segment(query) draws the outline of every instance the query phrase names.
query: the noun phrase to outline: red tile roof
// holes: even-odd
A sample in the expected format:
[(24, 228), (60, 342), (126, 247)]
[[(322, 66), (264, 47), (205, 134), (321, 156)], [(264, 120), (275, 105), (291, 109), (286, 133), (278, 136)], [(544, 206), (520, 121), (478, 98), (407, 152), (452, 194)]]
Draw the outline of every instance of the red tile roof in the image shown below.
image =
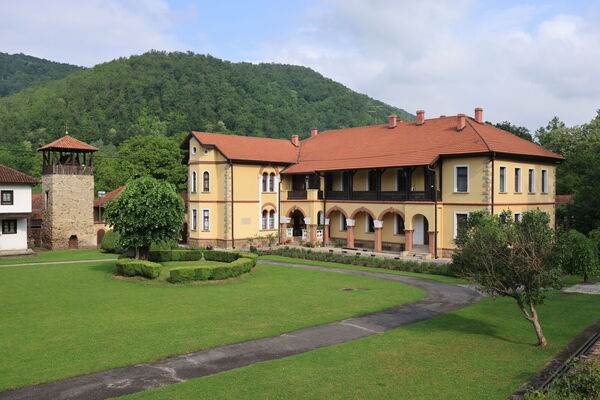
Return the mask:
[(66, 135), (52, 142), (37, 149), (38, 151), (55, 149), (58, 150), (74, 150), (95, 151), (99, 151), (99, 149), (81, 141), (69, 135)]
[(564, 204), (572, 203), (574, 195), (570, 194), (568, 195), (556, 195), (555, 198), (555, 202), (557, 205)]
[[(108, 193), (103, 197), (95, 198), (94, 201), (94, 207), (104, 206), (107, 200), (113, 199), (119, 196), (120, 193), (124, 190), (126, 186), (124, 185)], [(179, 193), (178, 195), (181, 197), (184, 202), (187, 202), (188, 197), (187, 193)]]
[(107, 193), (104, 197), (95, 198), (94, 201), (94, 207), (104, 206), (107, 200), (113, 199), (117, 197), (123, 190), (126, 186), (122, 186), (112, 191)]
[(195, 137), (201, 144), (214, 146), (227, 158), (231, 160), (258, 161), (268, 161), (288, 164), (296, 162), (298, 153), (298, 147), (294, 146), (290, 140), (242, 136), (199, 132), (192, 132), (191, 135)]
[(14, 169), (7, 167), (3, 165), (0, 165), (0, 183), (6, 183), (29, 184), (34, 185), (40, 182), (32, 177)]
[(429, 165), (445, 155), (462, 155), (494, 152), (515, 155), (539, 157), (558, 162), (564, 158), (535, 144), (487, 124), (481, 124), (468, 117), (465, 128), (460, 131), (456, 130), (457, 116), (428, 119), (421, 125), (417, 125), (415, 121), (398, 123), (397, 128), (389, 129), (388, 124), (362, 127), (331, 130), (301, 141), (299, 162), (285, 169), (284, 173), (306, 173), (316, 171), (418, 165)]

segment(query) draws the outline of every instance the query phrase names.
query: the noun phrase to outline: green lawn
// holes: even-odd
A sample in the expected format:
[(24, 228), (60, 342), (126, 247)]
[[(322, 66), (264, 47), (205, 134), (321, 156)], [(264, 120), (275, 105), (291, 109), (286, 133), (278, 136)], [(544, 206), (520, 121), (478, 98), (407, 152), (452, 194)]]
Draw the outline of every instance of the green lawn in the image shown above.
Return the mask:
[[(258, 265), (255, 272), (245, 275), (234, 281), (219, 284), (181, 285), (154, 284), (149, 281), (116, 279), (113, 275), (114, 261), (0, 268), (0, 373), (0, 390), (59, 379), (120, 366), (155, 360), (200, 349), (277, 334), (371, 312), (402, 303), (414, 301), (426, 295), (424, 291), (394, 282), (341, 274), (265, 265)], [(363, 291), (341, 291), (346, 287), (370, 289)]]
[(314, 265), (332, 268), (338, 268), (354, 270), (361, 270), (384, 273), (400, 275), (423, 278), (447, 283), (458, 284), (464, 284), (469, 282), (464, 280), (452, 277), (438, 275), (418, 273), (390, 270), (382, 268), (374, 268), (357, 266), (346, 264), (299, 259), (273, 255), (269, 255), (267, 256), (261, 256), (260, 259), (308, 265)]
[(39, 263), (61, 261), (95, 260), (100, 259), (110, 259), (115, 258), (119, 255), (108, 253), (104, 253), (102, 250), (57, 250), (53, 251), (41, 250), (36, 250), (37, 256), (33, 257), (21, 258), (16, 257), (8, 258), (0, 258), (0, 265), (35, 263)]
[(124, 397), (128, 399), (195, 399), (204, 398), (227, 399), (251, 398), (270, 399), (401, 399), (422, 400), (453, 399), (470, 400), (505, 399), (543, 365), (571, 339), (599, 317), (600, 296), (554, 294), (540, 309), (540, 318), (552, 347), (541, 350), (533, 345), (536, 341), (531, 325), (525, 321), (512, 300), (486, 298), (472, 306), (426, 321), (390, 331), (386, 333), (274, 361), (266, 362)]

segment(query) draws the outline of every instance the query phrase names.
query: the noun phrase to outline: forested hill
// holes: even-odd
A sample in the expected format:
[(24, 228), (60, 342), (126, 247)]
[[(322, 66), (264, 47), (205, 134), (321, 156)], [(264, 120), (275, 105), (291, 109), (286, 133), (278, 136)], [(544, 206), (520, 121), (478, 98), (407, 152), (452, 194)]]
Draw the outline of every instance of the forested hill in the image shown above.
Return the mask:
[(30, 87), (42, 85), (50, 81), (61, 79), (76, 71), (80, 70), (82, 67), (68, 64), (55, 62), (22, 54), (9, 54), (0, 52), (0, 97), (6, 96)]
[(396, 113), (401, 118), (413, 118), (410, 114), (355, 92), (305, 67), (275, 64), (232, 63), (209, 56), (190, 53), (167, 53), (154, 51), (142, 55), (119, 59), (80, 71), (61, 80), (48, 83), (42, 87), (15, 94), (0, 100), (0, 146), (38, 146), (63, 135), (65, 123), (73, 136), (88, 142), (95, 142), (100, 139), (106, 144), (117, 145), (134, 135), (171, 136), (182, 131), (201, 130), (280, 138), (287, 137), (294, 133), (306, 136), (312, 126), (321, 130), (343, 126), (355, 126), (386, 122), (387, 114)]

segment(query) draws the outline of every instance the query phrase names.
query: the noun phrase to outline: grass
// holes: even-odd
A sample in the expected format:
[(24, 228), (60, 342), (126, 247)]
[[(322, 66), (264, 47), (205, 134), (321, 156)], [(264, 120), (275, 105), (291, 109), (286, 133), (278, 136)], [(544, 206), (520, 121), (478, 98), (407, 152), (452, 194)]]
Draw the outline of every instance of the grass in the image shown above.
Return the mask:
[(109, 259), (116, 258), (118, 255), (110, 253), (106, 253), (100, 250), (56, 250), (52, 251), (35, 249), (37, 256), (24, 258), (15, 257), (7, 258), (0, 258), (0, 265), (21, 264), (31, 264), (48, 262), (65, 261), (94, 260), (101, 259)]
[[(0, 320), (3, 328), (0, 332), (0, 390), (49, 381), (116, 367), (155, 360), (200, 349), (262, 337), (272, 336), (285, 332), (371, 312), (402, 303), (415, 301), (426, 294), (421, 290), (394, 282), (342, 274), (265, 265), (258, 265), (255, 271), (234, 281), (222, 284), (188, 285), (157, 285), (149, 281), (116, 279), (113, 275), (114, 261), (0, 268)], [(365, 291), (340, 291), (346, 287), (370, 289)]]
[[(583, 278), (583, 276), (573, 275), (568, 275), (564, 277), (563, 277), (562, 281), (564, 286), (566, 287), (571, 286), (578, 284), (584, 283)], [(587, 283), (596, 283), (600, 282), (600, 276), (593, 276), (589, 278), (589, 282)]]
[(390, 270), (382, 268), (376, 268), (364, 267), (346, 264), (299, 259), (273, 255), (269, 255), (267, 256), (261, 256), (259, 260), (267, 260), (291, 263), (307, 265), (313, 265), (331, 268), (337, 268), (353, 270), (359, 270), (400, 275), (423, 278), (453, 284), (464, 284), (469, 282), (461, 279), (446, 276), (429, 274)]
[(479, 400), (505, 399), (542, 366), (573, 337), (598, 318), (600, 296), (554, 294), (540, 309), (540, 317), (551, 347), (543, 350), (534, 346), (535, 336), (530, 324), (523, 319), (513, 300), (486, 298), (474, 305), (436, 318), (390, 331), (386, 333), (278, 360), (262, 363), (124, 397), (129, 400), (188, 399), (208, 398), (229, 399), (250, 398), (273, 399), (402, 399), (420, 400), (443, 399)]

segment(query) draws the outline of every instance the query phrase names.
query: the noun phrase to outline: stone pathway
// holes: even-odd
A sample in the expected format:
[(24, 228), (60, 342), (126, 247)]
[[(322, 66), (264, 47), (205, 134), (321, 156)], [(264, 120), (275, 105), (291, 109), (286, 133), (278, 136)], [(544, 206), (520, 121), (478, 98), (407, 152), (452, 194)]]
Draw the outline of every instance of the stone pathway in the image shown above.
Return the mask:
[(75, 377), (49, 383), (25, 387), (0, 393), (0, 400), (49, 399), (57, 400), (64, 399), (98, 400), (116, 397), (206, 376), (260, 362), (278, 359), (305, 352), (370, 336), (444, 314), (475, 303), (482, 297), (471, 289), (454, 285), (420, 278), (366, 271), (329, 268), (309, 265), (292, 264), (261, 260), (261, 263), (350, 274), (394, 281), (410, 285), (424, 290), (428, 293), (426, 297), (418, 301), (393, 307), (374, 313), (286, 333), (276, 336), (216, 347), (172, 357), (155, 362), (135, 365)]
[(600, 282), (596, 283), (585, 283), (577, 284), (573, 286), (563, 289), (563, 292), (568, 293), (579, 293), (596, 295), (600, 295)]
[(118, 259), (116, 258), (108, 258), (106, 259), (102, 259), (82, 260), (66, 261), (44, 262), (36, 262), (28, 263), (14, 264), (0, 265), (0, 267), (6, 267), (29, 266), (41, 265), (62, 264), (82, 263), (91, 262), (115, 261)]

